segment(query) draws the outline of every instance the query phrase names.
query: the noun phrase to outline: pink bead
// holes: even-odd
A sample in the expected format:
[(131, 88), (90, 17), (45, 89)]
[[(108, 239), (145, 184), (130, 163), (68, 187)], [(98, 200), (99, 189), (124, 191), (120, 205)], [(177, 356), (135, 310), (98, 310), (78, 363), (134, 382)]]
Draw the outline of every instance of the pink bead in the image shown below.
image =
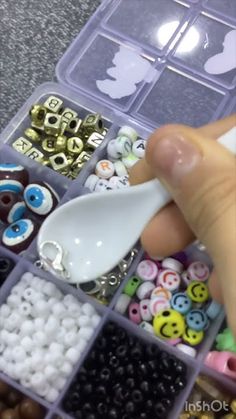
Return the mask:
[(168, 269), (166, 269), (161, 272), (161, 273), (158, 274), (158, 284), (162, 286), (170, 291), (175, 291), (179, 288), (180, 282), (180, 275), (176, 272), (172, 270)]
[(152, 319), (152, 314), (151, 314), (149, 306), (150, 306), (150, 301), (149, 299), (145, 299), (141, 301), (140, 302), (140, 313), (143, 321), (151, 321)]
[(236, 353), (225, 351), (221, 352), (214, 351), (210, 352), (209, 352), (207, 356), (204, 364), (226, 375), (235, 380), (236, 380)]
[(162, 310), (170, 308), (170, 301), (163, 297), (156, 297), (150, 300), (150, 306), (149, 306), (151, 314), (154, 316)]
[(131, 303), (129, 307), (129, 317), (131, 321), (137, 324), (140, 324), (142, 320), (141, 317), (139, 305), (138, 303)]
[(202, 281), (206, 281), (209, 277), (210, 275), (210, 271), (207, 265), (206, 264), (199, 261), (198, 261), (191, 263), (188, 268), (187, 271), (189, 275), (192, 280)]
[(152, 281), (156, 278), (158, 273), (158, 269), (156, 265), (153, 261), (149, 260), (142, 260), (138, 265), (136, 272), (137, 276), (139, 276), (142, 280), (147, 281)]
[(176, 338), (178, 339), (173, 339), (167, 340), (167, 343), (172, 346), (174, 346), (180, 343), (181, 343), (182, 339), (180, 338)]

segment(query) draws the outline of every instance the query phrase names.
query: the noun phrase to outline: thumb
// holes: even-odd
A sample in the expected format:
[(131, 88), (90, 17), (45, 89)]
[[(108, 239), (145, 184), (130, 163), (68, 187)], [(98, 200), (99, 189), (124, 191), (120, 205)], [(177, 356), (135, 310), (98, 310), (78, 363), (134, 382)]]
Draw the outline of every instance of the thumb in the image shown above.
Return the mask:
[(236, 336), (236, 203), (236, 158), (221, 145), (209, 138), (203, 136), (196, 130), (186, 126), (176, 125), (170, 125), (157, 130), (151, 137), (148, 143), (146, 154), (146, 159), (155, 175), (159, 178), (169, 191), (185, 218), (190, 227), (207, 248), (212, 258), (216, 273), (220, 281), (226, 310), (230, 327)]

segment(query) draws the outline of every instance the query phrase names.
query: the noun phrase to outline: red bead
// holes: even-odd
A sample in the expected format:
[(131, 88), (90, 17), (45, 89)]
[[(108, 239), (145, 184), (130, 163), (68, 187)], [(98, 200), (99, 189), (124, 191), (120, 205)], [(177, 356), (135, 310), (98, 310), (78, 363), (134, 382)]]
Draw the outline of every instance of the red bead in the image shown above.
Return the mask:
[(10, 224), (18, 220), (23, 217), (26, 210), (26, 206), (22, 198), (18, 194), (11, 192), (0, 192), (0, 220), (5, 223), (9, 223)]
[(7, 163), (5, 164), (0, 164), (0, 192), (6, 191), (9, 192), (19, 193), (23, 191), (23, 190), (26, 186), (28, 184), (29, 178), (28, 172), (23, 168), (25, 167), (15, 164)]

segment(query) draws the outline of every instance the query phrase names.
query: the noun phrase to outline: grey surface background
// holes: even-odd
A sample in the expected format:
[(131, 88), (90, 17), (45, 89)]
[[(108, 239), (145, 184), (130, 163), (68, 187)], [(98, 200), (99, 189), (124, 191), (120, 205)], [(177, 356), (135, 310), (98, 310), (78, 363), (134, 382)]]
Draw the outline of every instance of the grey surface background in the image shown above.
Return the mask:
[(81, 29), (100, 3), (101, 0), (0, 0), (0, 131), (4, 128), (20, 107), (31, 94), (38, 85), (55, 78), (55, 66), (76, 35), (80, 32)]

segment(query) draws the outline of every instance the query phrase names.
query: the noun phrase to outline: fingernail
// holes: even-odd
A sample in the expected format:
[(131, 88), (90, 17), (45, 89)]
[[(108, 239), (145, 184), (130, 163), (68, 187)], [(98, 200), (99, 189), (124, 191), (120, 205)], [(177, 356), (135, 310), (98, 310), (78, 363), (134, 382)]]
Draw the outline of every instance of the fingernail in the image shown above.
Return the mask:
[(153, 165), (157, 170), (159, 175), (161, 175), (166, 181), (175, 186), (178, 186), (181, 181), (183, 177), (190, 173), (196, 166), (201, 159), (201, 154), (199, 149), (191, 142), (186, 139), (180, 135), (175, 136), (163, 138), (156, 142), (156, 146), (153, 153), (152, 160)]

